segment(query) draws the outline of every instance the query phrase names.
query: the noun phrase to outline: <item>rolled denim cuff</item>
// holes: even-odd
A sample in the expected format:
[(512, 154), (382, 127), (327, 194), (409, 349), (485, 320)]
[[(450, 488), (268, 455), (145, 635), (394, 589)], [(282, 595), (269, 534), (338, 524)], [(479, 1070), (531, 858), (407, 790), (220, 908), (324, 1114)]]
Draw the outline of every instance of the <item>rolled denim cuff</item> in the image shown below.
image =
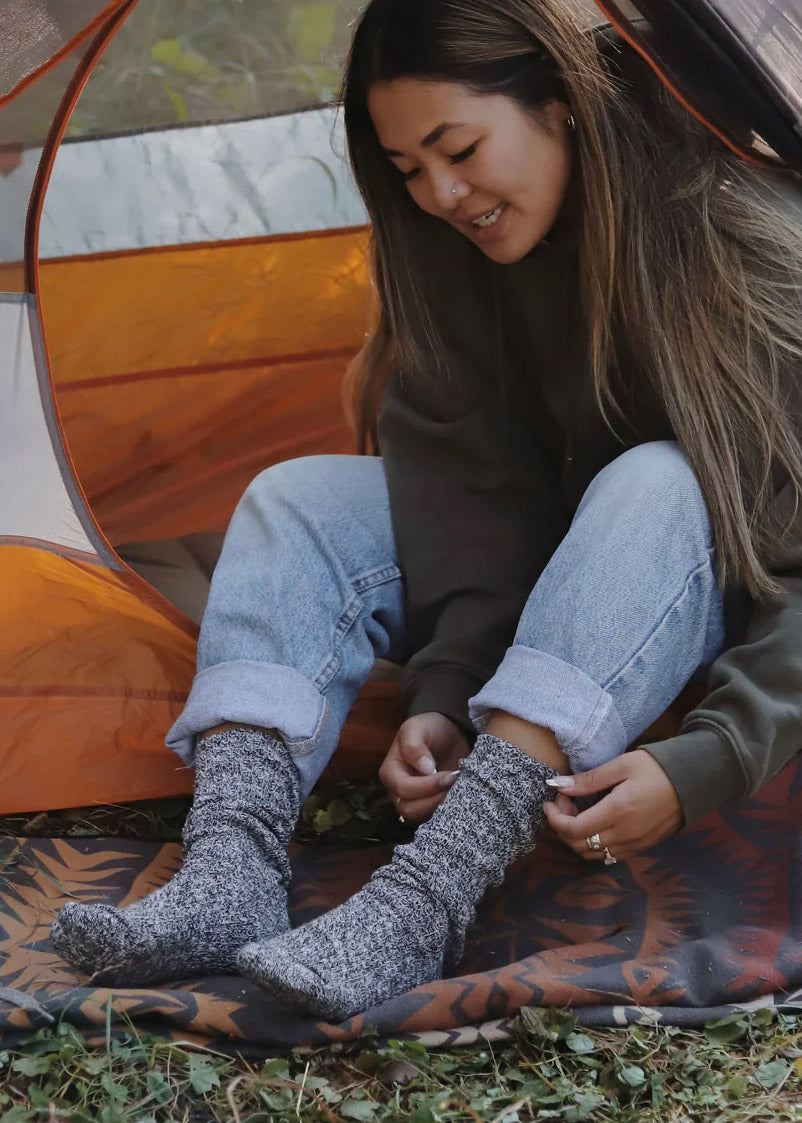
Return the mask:
[(516, 645), (508, 649), (495, 675), (469, 702), (470, 715), (478, 731), (485, 729), (490, 711), (499, 710), (553, 731), (574, 772), (584, 772), (620, 755), (628, 747), (628, 737), (610, 694), (591, 679), (580, 669), (550, 654), (521, 645)]
[(195, 744), (197, 735), (226, 722), (277, 730), (295, 758), (301, 780), (302, 798), (307, 795), (335, 751), (339, 738), (339, 726), (324, 698), (308, 679), (293, 668), (250, 661), (233, 661), (210, 666), (197, 674), (184, 710), (167, 735), (166, 744), (190, 767), (194, 766)]

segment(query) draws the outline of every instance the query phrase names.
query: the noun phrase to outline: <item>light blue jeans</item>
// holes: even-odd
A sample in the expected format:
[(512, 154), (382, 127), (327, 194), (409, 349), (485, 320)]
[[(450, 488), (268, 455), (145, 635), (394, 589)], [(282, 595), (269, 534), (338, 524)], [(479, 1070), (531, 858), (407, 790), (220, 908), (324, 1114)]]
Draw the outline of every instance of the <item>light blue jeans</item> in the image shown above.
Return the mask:
[[(200, 637), (197, 674), (185, 709), (166, 740), (186, 763), (192, 763), (196, 735), (225, 721), (277, 729), (293, 750), (306, 797), (333, 754), (349, 709), (378, 657), (401, 662), (407, 654), (402, 577), (397, 561), (382, 460), (368, 457), (318, 456), (277, 464), (253, 480), (234, 514), (214, 578)], [(588, 487), (568, 532), (526, 602), (514, 640), (493, 677), (469, 703), (477, 729), (498, 709), (553, 730), (574, 771), (584, 771), (622, 753), (671, 703), (698, 668), (713, 661), (724, 644), (723, 596), (716, 582), (714, 550), (707, 513), (696, 478), (675, 443), (657, 441), (631, 449), (605, 467)]]

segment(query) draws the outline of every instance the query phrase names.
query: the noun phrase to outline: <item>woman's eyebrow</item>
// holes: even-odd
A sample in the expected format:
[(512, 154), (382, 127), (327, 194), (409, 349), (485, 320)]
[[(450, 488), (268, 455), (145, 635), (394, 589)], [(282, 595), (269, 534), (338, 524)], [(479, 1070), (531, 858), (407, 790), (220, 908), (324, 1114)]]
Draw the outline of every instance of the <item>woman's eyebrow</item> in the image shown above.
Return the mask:
[[(442, 123), (425, 136), (421, 142), (422, 147), (427, 148), (437, 143), (446, 132), (452, 129), (463, 127), (462, 123)], [(404, 154), (398, 151), (382, 147), (384, 154), (391, 158), (403, 158)]]

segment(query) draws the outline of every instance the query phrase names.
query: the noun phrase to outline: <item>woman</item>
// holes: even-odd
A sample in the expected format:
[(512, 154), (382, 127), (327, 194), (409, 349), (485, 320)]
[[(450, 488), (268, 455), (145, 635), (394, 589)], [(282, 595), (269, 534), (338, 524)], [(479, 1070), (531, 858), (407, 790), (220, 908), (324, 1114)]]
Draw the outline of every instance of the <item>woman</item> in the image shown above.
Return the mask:
[[(251, 484), (232, 521), (202, 628), (198, 677), (168, 743), (196, 767), (196, 797), (185, 831), (185, 866), (171, 883), (128, 909), (68, 904), (53, 930), (57, 948), (76, 967), (128, 985), (196, 973), (239, 970), (299, 1007), (337, 1020), (436, 977), (459, 961), (465, 932), (486, 889), (500, 882), (510, 862), (531, 850), (544, 820), (584, 859), (614, 863), (638, 854), (725, 801), (754, 791), (796, 752), (802, 730), (802, 522), (797, 515), (802, 475), (796, 375), (802, 355), (798, 184), (741, 163), (664, 93), (643, 63), (613, 36), (580, 31), (559, 0), (371, 0), (357, 29), (346, 76), (343, 105), (354, 172), (372, 218), (378, 320), (357, 369), (362, 443), (377, 441), (383, 457), (315, 457), (273, 467)], [(291, 932), (286, 914), (287, 846), (302, 801), (334, 750), (348, 709), (378, 655), (404, 663), (407, 714), (380, 773), (403, 816), (427, 821), (346, 904)], [(624, 754), (699, 668), (709, 668), (710, 693), (675, 738)], [(601, 796), (583, 812), (572, 797)]]

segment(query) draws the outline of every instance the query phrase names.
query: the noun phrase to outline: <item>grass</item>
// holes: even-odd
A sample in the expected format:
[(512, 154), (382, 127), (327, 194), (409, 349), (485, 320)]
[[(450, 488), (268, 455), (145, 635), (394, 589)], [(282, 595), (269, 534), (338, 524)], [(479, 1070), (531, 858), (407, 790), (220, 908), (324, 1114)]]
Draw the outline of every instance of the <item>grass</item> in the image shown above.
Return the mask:
[[(583, 1120), (682, 1123), (701, 1121), (802, 1120), (802, 1019), (766, 1011), (731, 1015), (701, 1030), (643, 1026), (605, 1030), (583, 1030), (569, 1012), (526, 1009), (519, 1015), (515, 1040), (503, 1045), (431, 1051), (414, 1042), (378, 1043), (367, 1038), (341, 1051), (303, 1052), (255, 1061), (138, 1034), (134, 1026), (99, 1050), (67, 1024), (37, 1032), (18, 1048), (0, 1053), (0, 1123), (40, 1120), (109, 1123), (204, 1123), (218, 1119), (240, 1123), (299, 1121), (408, 1120), (412, 1123), (467, 1120), (508, 1123), (550, 1119), (579, 1123)], [(108, 835), (165, 840), (178, 839), (188, 800), (163, 800), (146, 803), (9, 817), (0, 821), (0, 834), (82, 837)], [(380, 786), (341, 784), (312, 795), (304, 809), (296, 837), (305, 843), (320, 835), (350, 843), (396, 840), (406, 836)]]
[(640, 1027), (590, 1032), (580, 1030), (568, 1013), (524, 1010), (519, 1018), (516, 1039), (500, 1048), (487, 1046), (460, 1051), (428, 1051), (418, 1043), (364, 1041), (347, 1051), (302, 1053), (255, 1062), (131, 1033), (95, 1050), (69, 1025), (39, 1032), (17, 1050), (0, 1052), (0, 1123), (19, 1123), (30, 1120), (159, 1123), (163, 1121), (256, 1123), (408, 1120), (412, 1123), (472, 1120), (506, 1123), (551, 1119), (577, 1123), (583, 1120), (658, 1123), (694, 1121), (802, 1120), (802, 1023), (795, 1017), (777, 1017), (765, 1011), (724, 1020), (703, 1031)]
[[(86, 838), (114, 837), (166, 842), (180, 841), (183, 822), (190, 805), (189, 797), (33, 813), (22, 813), (0, 818), (0, 836)], [(357, 785), (344, 781), (313, 792), (304, 805), (294, 837), (296, 842), (308, 843), (324, 835), (328, 841), (364, 846), (401, 841), (411, 835), (411, 827), (400, 824), (395, 809), (378, 781)]]

